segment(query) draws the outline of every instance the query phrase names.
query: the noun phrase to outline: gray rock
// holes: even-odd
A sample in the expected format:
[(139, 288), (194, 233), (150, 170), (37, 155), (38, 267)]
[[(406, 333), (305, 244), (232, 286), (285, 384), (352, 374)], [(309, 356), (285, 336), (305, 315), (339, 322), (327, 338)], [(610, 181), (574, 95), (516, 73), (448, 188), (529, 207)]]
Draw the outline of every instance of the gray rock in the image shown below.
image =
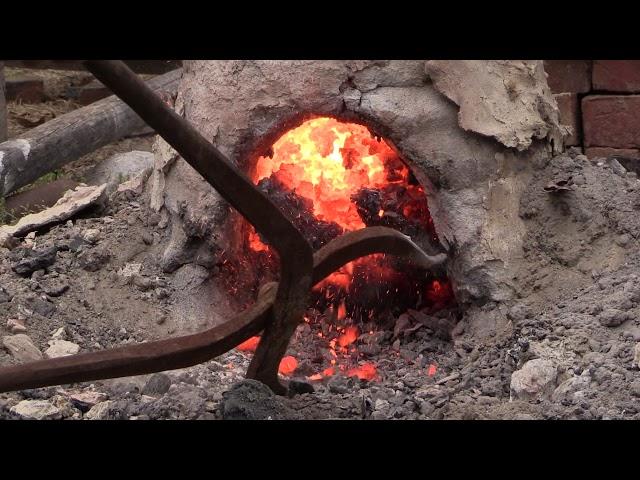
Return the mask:
[(150, 233), (145, 231), (142, 235), (142, 240), (145, 245), (152, 245), (153, 243), (153, 235)]
[(288, 385), (288, 392), (290, 397), (294, 396), (297, 394), (301, 394), (314, 393), (315, 389), (314, 389), (313, 385), (308, 382), (302, 380), (292, 379)]
[(1, 286), (0, 286), (0, 304), (9, 302), (10, 300), (11, 302), (12, 296), (7, 292), (8, 291)]
[(44, 353), (45, 357), (50, 358), (55, 358), (67, 356), (74, 355), (78, 353), (80, 349), (79, 345), (68, 341), (59, 339), (49, 341), (49, 347)]
[(52, 247), (36, 250), (26, 248), (16, 249), (11, 253), (13, 261), (11, 265), (12, 270), (16, 273), (23, 276), (27, 276), (38, 270), (47, 268), (55, 263), (58, 249), (58, 248), (54, 246)]
[(96, 404), (85, 414), (84, 418), (91, 420), (107, 420), (110, 416), (110, 409), (113, 404), (113, 401), (105, 401)]
[(13, 334), (25, 333), (27, 330), (23, 320), (21, 319), (16, 318), (12, 318), (7, 321), (7, 327), (9, 331)]
[(100, 230), (95, 228), (91, 228), (84, 230), (81, 234), (82, 239), (91, 244), (95, 244), (100, 240), (101, 234)]
[(516, 371), (512, 374), (510, 387), (512, 399), (529, 400), (534, 400), (542, 398), (549, 398), (555, 389), (555, 385), (557, 376), (557, 369), (552, 361), (544, 359), (536, 359), (526, 362), (520, 370)]
[(630, 390), (633, 396), (638, 397), (640, 397), (640, 380), (635, 380), (637, 381), (632, 382), (630, 386)]
[(23, 400), (9, 410), (25, 419), (41, 420), (48, 419), (60, 419), (62, 416), (60, 409), (46, 400)]
[(626, 176), (627, 170), (614, 158), (610, 158), (608, 161), (609, 165), (614, 173), (619, 176), (624, 177)]
[(80, 267), (87, 271), (92, 272), (97, 271), (108, 262), (111, 256), (107, 250), (97, 247), (96, 248), (86, 251), (81, 252), (77, 257)]
[(43, 284), (41, 286), (46, 294), (51, 297), (58, 297), (65, 293), (70, 287), (69, 283), (65, 280), (61, 278), (57, 278), (48, 280)]
[(573, 400), (576, 393), (588, 389), (591, 381), (590, 376), (586, 370), (583, 375), (571, 377), (560, 384), (554, 391), (551, 398), (554, 402), (560, 402), (564, 400)]
[(30, 296), (25, 299), (23, 305), (28, 312), (32, 313), (36, 313), (46, 318), (50, 318), (56, 310), (56, 306), (52, 303), (36, 296)]
[(2, 342), (4, 347), (18, 360), (22, 362), (29, 362), (42, 359), (42, 353), (33, 343), (30, 337), (25, 334), (16, 334), (18, 335), (7, 336), (3, 337)]
[(328, 386), (330, 392), (336, 394), (344, 394), (348, 392), (352, 389), (352, 383), (349, 378), (348, 378), (338, 374), (332, 376), (327, 383), (327, 388)]
[(269, 387), (255, 380), (247, 379), (237, 383), (228, 391), (223, 394), (223, 400), (222, 411), (223, 419), (232, 420), (250, 420), (291, 419), (296, 417), (295, 413), (290, 409), (273, 393)]
[(598, 320), (601, 325), (608, 327), (615, 327), (620, 325), (631, 318), (631, 314), (628, 312), (613, 308), (609, 308), (602, 311), (598, 316)]
[(634, 350), (634, 358), (633, 362), (639, 369), (640, 367), (640, 342), (636, 344)]
[(68, 398), (72, 405), (77, 408), (83, 412), (88, 412), (93, 406), (106, 400), (107, 399), (107, 395), (101, 392), (93, 391), (87, 391), (83, 392), (73, 393), (69, 394)]
[(142, 393), (146, 395), (153, 396), (157, 396), (162, 395), (169, 391), (172, 382), (169, 376), (163, 373), (156, 373), (151, 376), (143, 388)]
[(153, 167), (154, 160), (154, 156), (153, 152), (135, 151), (117, 154), (107, 159), (99, 164), (86, 175), (88, 183), (96, 185), (106, 183), (108, 192), (115, 190), (119, 184), (127, 181), (148, 170), (150, 172)]

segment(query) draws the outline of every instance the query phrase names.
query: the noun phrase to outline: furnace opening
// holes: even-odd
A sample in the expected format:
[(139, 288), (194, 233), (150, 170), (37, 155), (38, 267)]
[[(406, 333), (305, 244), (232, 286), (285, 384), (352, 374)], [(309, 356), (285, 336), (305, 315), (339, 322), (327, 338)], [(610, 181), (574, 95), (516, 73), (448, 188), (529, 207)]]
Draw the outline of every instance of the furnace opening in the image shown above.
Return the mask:
[[(252, 181), (288, 216), (316, 251), (338, 235), (370, 226), (386, 226), (401, 231), (428, 252), (437, 251), (438, 239), (429, 211), (425, 190), (399, 155), (385, 140), (377, 137), (364, 125), (342, 121), (331, 117), (321, 117), (308, 120), (282, 134), (274, 143), (268, 155), (258, 157), (250, 174)], [(347, 318), (355, 324), (380, 321), (389, 316), (397, 316), (409, 309), (423, 310), (433, 313), (452, 304), (454, 300), (450, 281), (444, 276), (437, 276), (396, 257), (379, 254), (361, 258), (347, 265), (316, 286), (313, 291), (313, 307), (320, 312), (333, 311), (338, 320)], [(278, 260), (275, 253), (252, 227), (247, 225), (244, 230), (248, 256), (260, 282), (276, 278)]]

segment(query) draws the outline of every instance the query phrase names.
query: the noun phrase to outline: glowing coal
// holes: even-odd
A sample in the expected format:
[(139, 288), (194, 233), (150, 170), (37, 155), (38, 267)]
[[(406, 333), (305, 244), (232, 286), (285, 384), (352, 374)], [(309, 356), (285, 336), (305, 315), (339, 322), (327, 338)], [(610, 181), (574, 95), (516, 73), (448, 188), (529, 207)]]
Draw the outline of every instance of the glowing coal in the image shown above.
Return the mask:
[[(408, 235), (420, 245), (436, 249), (439, 243), (429, 211), (425, 191), (394, 149), (383, 140), (375, 137), (365, 126), (324, 117), (309, 120), (283, 134), (273, 145), (269, 156), (258, 157), (251, 179), (285, 214), (309, 242), (314, 251), (344, 233), (372, 226), (387, 226)], [(452, 304), (453, 294), (449, 281), (394, 257), (377, 254), (362, 258), (348, 264), (314, 287), (313, 307), (324, 325), (316, 335), (325, 341), (329, 360), (322, 371), (306, 377), (311, 380), (321, 380), (337, 373), (369, 381), (378, 378), (376, 366), (370, 362), (362, 362), (357, 346), (362, 324), (370, 325), (379, 319), (401, 314), (408, 309), (421, 309), (434, 312)], [(252, 227), (246, 229), (250, 264), (256, 268), (259, 277), (275, 276), (278, 263), (274, 253)], [(292, 375), (298, 367), (295, 357), (286, 357), (280, 367), (280, 374)], [(237, 348), (242, 351), (250, 352), (255, 350), (258, 338), (254, 337)], [(314, 322), (304, 318), (313, 328)]]

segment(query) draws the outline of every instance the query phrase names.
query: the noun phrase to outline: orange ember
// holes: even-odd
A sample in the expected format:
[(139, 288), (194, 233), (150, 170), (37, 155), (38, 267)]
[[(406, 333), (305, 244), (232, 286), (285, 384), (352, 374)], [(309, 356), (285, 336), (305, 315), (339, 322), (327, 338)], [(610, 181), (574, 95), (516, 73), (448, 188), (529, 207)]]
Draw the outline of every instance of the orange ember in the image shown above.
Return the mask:
[(358, 335), (358, 331), (357, 327), (353, 326), (346, 327), (345, 333), (338, 338), (338, 344), (344, 348), (356, 341)]
[(433, 376), (435, 375), (437, 370), (437, 366), (434, 364), (429, 364), (427, 372), (428, 376)]
[(355, 376), (362, 380), (374, 380), (377, 375), (377, 369), (372, 363), (366, 363), (358, 367), (348, 370), (347, 376), (352, 377), (350, 376)]
[[(323, 117), (310, 120), (284, 134), (273, 146), (273, 157), (259, 157), (253, 181), (256, 183), (275, 174), (284, 185), (301, 196), (313, 200), (314, 215), (320, 220), (332, 221), (349, 231), (366, 227), (350, 197), (364, 187), (381, 188), (388, 184), (389, 173), (385, 168), (386, 160), (398, 156), (384, 141), (376, 140), (367, 128), (359, 124), (341, 122), (332, 118)], [(398, 181), (407, 180), (409, 173), (408, 168), (402, 164), (400, 171), (394, 172)]]
[(279, 373), (285, 375), (289, 375), (295, 371), (298, 365), (296, 358), (292, 356), (285, 356), (281, 361), (279, 365)]
[(260, 340), (260, 336), (254, 336), (243, 342), (236, 347), (236, 349), (242, 351), (253, 352), (255, 351)]

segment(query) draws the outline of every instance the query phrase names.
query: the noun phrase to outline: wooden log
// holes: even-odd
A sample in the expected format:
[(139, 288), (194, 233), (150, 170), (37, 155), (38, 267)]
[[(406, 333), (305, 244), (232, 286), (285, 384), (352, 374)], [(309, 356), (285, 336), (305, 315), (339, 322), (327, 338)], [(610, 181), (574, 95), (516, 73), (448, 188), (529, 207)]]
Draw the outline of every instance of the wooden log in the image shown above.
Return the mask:
[[(0, 143), (0, 198), (36, 180), (43, 175), (103, 146), (141, 129), (145, 126), (145, 122), (116, 96), (111, 96), (88, 106), (69, 112), (26, 132), (21, 137)], [(176, 70), (147, 81), (149, 87), (157, 92), (175, 92), (182, 70)]]
[(7, 115), (5, 93), (4, 66), (2, 61), (0, 62), (0, 142), (6, 141), (7, 135)]
[[(6, 60), (6, 67), (34, 69), (50, 69), (76, 71), (81, 71), (86, 70), (81, 60)], [(125, 62), (134, 72), (145, 74), (162, 74), (182, 67), (180, 60), (126, 60)]]

